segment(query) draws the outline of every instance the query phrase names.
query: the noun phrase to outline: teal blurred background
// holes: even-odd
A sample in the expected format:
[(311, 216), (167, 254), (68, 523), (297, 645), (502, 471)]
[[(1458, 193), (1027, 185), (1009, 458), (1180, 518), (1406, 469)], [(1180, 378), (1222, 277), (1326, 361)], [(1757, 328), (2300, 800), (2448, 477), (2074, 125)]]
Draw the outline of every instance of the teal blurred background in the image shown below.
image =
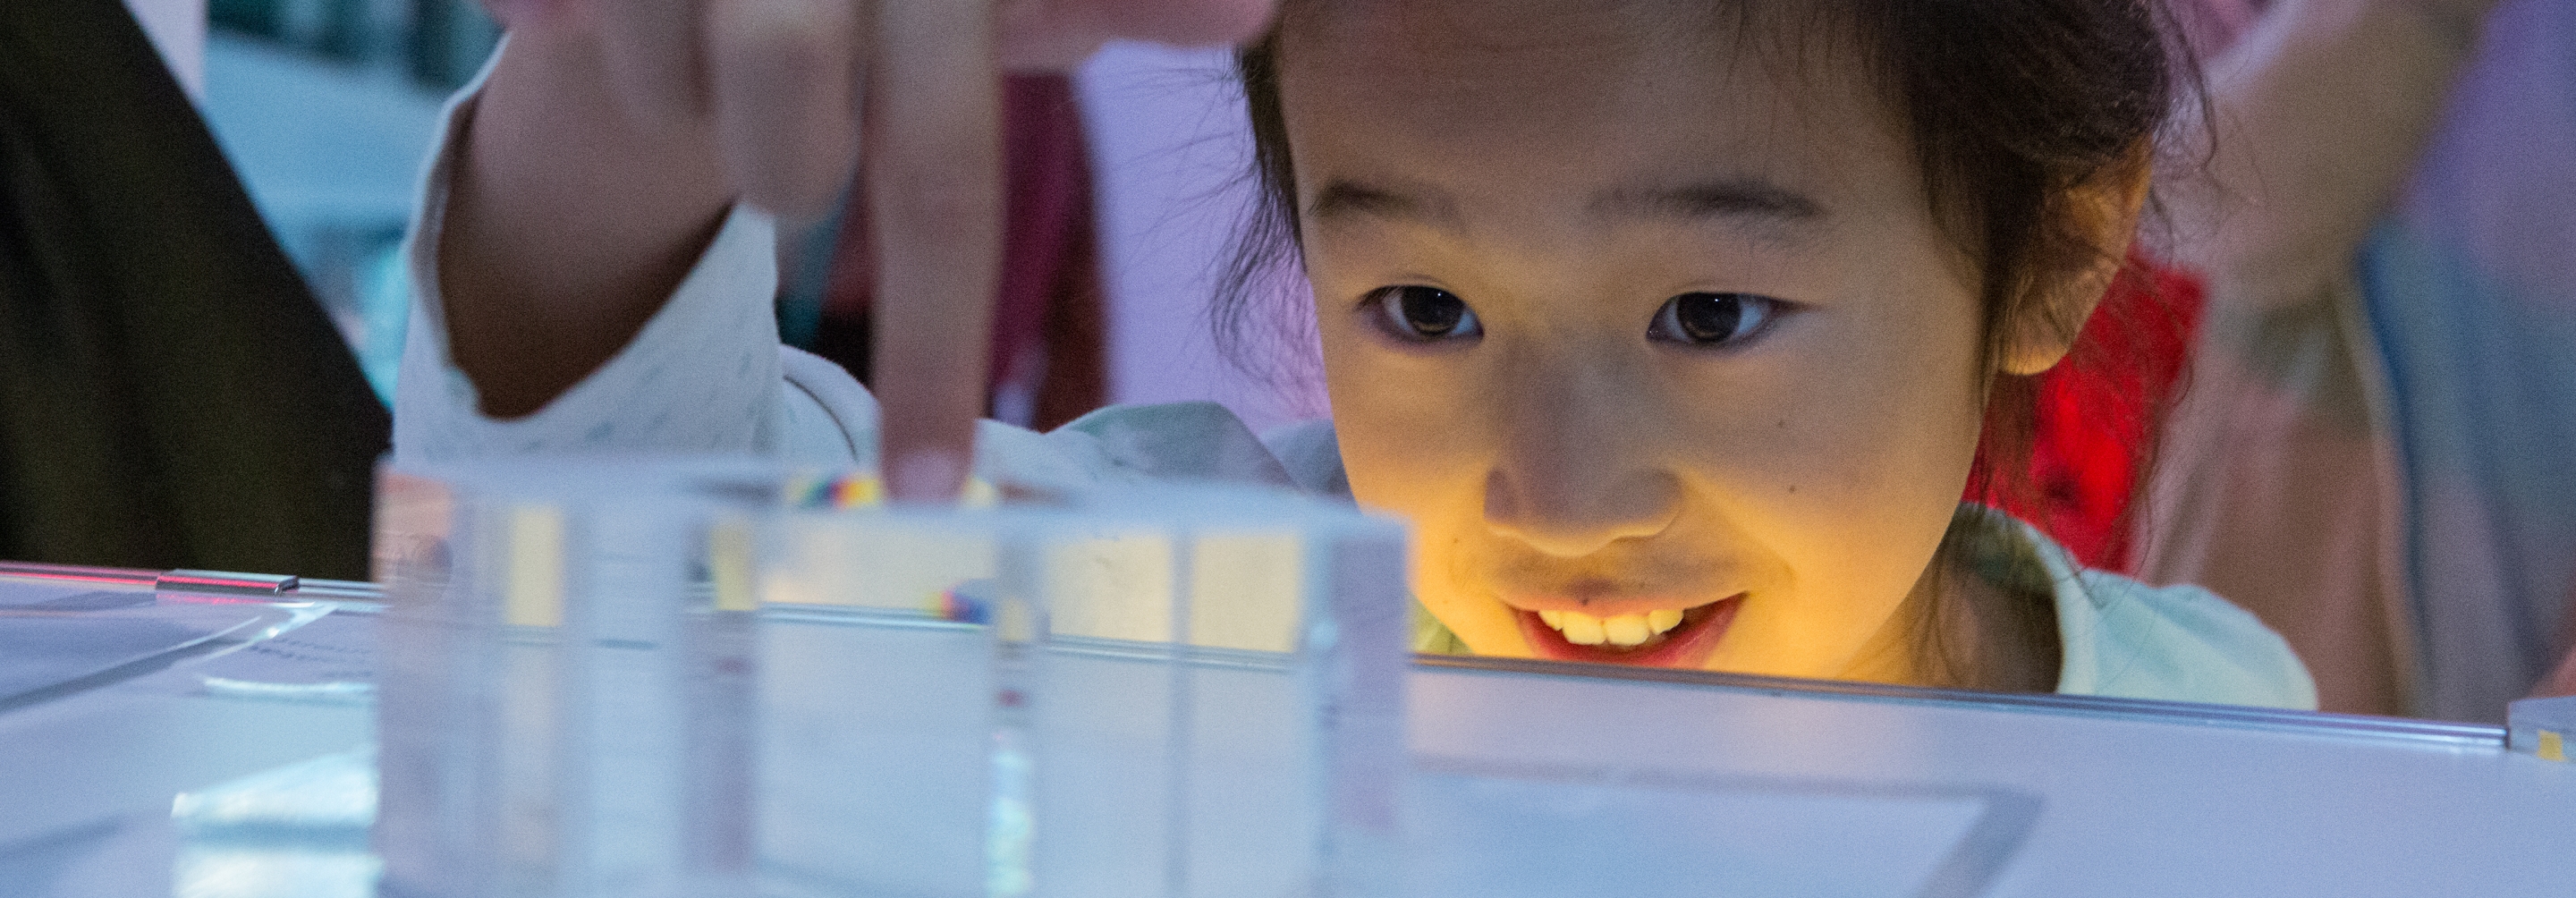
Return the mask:
[(415, 198), (415, 185), (444, 97), (473, 76), (499, 37), (499, 29), (474, 0), (210, 0), (203, 113), (268, 223), (349, 342), (379, 397), (389, 400), (410, 304), (398, 257), (401, 236)]

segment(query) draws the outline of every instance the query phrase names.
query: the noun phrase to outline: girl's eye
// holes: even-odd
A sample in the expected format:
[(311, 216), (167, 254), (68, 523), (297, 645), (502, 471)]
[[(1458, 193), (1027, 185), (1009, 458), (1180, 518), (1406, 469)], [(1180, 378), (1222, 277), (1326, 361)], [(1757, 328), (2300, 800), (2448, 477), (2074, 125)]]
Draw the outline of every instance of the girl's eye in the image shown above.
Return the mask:
[(1737, 343), (1756, 335), (1769, 326), (1782, 309), (1780, 301), (1752, 294), (1694, 292), (1672, 297), (1657, 313), (1650, 328), (1650, 336), (1657, 339), (1696, 345), (1721, 346)]
[(1471, 338), (1481, 334), (1481, 326), (1475, 314), (1462, 299), (1444, 290), (1416, 285), (1384, 287), (1372, 292), (1367, 302), (1375, 306), (1379, 325), (1391, 335), (1408, 341), (1428, 342)]

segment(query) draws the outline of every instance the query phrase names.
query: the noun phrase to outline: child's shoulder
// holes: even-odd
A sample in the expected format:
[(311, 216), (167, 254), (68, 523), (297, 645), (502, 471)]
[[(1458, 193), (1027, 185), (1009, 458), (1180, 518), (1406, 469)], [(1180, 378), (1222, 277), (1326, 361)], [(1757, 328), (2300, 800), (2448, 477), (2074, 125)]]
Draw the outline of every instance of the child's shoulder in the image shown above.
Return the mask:
[(2070, 556), (2032, 529), (2028, 536), (2045, 546), (2041, 554), (2052, 573), (2063, 659), (2058, 693), (2065, 693), (2314, 710), (2317, 700), (2313, 679), (2287, 643), (2254, 615), (2197, 585), (2152, 586), (2112, 572), (2076, 568)]

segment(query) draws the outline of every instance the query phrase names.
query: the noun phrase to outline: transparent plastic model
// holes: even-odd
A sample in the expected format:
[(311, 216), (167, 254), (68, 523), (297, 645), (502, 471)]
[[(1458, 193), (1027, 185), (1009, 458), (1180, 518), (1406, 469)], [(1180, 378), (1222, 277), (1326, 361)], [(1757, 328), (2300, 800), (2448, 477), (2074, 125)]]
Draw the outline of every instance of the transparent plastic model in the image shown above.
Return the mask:
[(1243, 489), (1155, 487), (1051, 506), (944, 512), (892, 511), (783, 515), (766, 530), (761, 594), (770, 602), (763, 693), (768, 741), (764, 771), (777, 779), (764, 812), (764, 867), (820, 892), (956, 895), (1374, 895), (1394, 892), (1407, 601), (1401, 528), (1344, 506)]
[(750, 895), (753, 656), (747, 514), (767, 505), (770, 490), (759, 468), (712, 460), (663, 459), (608, 462), (506, 462), (388, 471), (383, 495), (398, 497), (383, 519), (402, 522), (377, 538), (392, 548), (392, 584), (382, 624), (379, 723), (382, 806), (374, 837), (385, 864), (381, 894), (412, 896), (707, 896)]

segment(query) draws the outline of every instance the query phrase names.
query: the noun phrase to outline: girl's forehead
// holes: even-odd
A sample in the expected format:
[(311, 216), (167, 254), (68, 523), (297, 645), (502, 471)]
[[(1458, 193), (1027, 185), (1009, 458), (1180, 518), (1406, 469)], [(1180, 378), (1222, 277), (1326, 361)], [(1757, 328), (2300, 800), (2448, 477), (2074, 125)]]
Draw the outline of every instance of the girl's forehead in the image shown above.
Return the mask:
[(1490, 46), (1509, 46), (1532, 34), (1556, 38), (1542, 43), (1561, 46), (1630, 35), (1709, 30), (1762, 18), (1781, 18), (1770, 13), (1804, 4), (1805, 0), (1716, 0), (1418, 0), (1286, 0), (1280, 20), (1291, 28), (1366, 31), (1438, 31)]
[(1322, 4), (1314, 11), (1283, 18), (1280, 39), (1283, 62), (1307, 59), (1342, 70), (1400, 71), (1413, 77), (1440, 80), (1468, 78), (1484, 80), (1509, 71), (1537, 74), (1601, 73), (1640, 66), (1656, 56), (1675, 64), (1698, 43), (1689, 37), (1701, 28), (1645, 27), (1628, 16), (1605, 15), (1564, 0), (1498, 0), (1490, 4), (1449, 0), (1404, 3)]
[(1408, 108), (1408, 114), (1438, 120), (1503, 122), (1584, 112), (1643, 115), (1674, 123), (1720, 116), (1850, 105), (1887, 113), (1860, 60), (1827, 15), (1785, 16), (1779, 6), (1657, 0), (1322, 0), (1293, 6), (1282, 22), (1275, 48), (1287, 95), (1306, 94), (1335, 107)]
[(1578, 0), (1416, 0), (1313, 5), (1286, 18), (1276, 46), (1282, 114), (1303, 189), (1318, 187), (1309, 169), (1388, 166), (1442, 169), (1445, 175), (1492, 185), (1498, 172), (1569, 187), (1594, 180), (1647, 177), (1679, 167), (1734, 168), (1721, 174), (1793, 175), (1800, 168), (1821, 181), (1846, 178), (1865, 168), (1903, 179), (1903, 145), (1894, 116), (1868, 84), (1857, 59), (1820, 39), (1795, 45), (1745, 33), (1753, 25), (1647, 14), (1670, 3), (1597, 4)]
[(1282, 39), (1304, 51), (1343, 51), (1412, 59), (1429, 70), (1482, 60), (1554, 67), (1636, 66), (1657, 64), (1712, 66), (1756, 62), (1833, 70), (1849, 68), (1852, 8), (1836, 0), (1303, 0), (1289, 0), (1279, 18)]

